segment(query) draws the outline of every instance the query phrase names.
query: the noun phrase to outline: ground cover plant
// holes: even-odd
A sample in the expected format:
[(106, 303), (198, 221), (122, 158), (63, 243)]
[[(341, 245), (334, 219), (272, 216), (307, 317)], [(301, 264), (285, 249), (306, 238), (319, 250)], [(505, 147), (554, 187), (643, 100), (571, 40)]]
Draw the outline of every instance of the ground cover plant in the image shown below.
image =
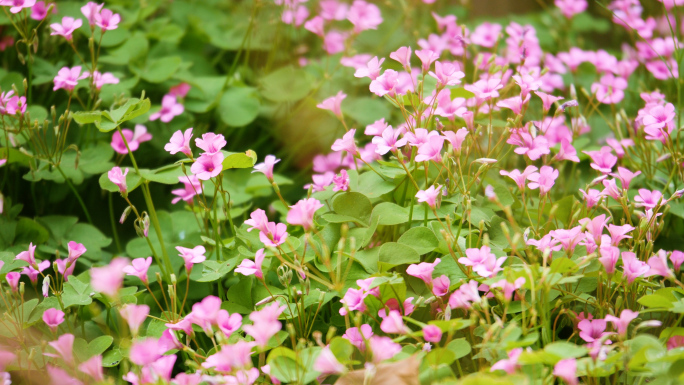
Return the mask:
[(684, 259), (684, 146), (681, 141), (683, 1), (678, 0), (548, 1), (513, 16), (478, 18), (476, 3), (435, 0), (372, 1), (368, 0), (120, 1), (106, 2), (0, 0), (0, 128), (0, 384), (569, 384), (684, 384), (684, 287), (681, 270)]

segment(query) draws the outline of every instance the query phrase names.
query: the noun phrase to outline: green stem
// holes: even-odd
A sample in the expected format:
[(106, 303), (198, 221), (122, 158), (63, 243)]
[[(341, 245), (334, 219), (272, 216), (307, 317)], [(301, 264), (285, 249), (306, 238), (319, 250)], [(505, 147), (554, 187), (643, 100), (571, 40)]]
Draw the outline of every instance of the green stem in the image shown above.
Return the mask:
[(69, 187), (75, 195), (79, 203), (82, 208), (89, 223), (92, 224), (92, 220), (88, 210), (85, 204), (77, 190), (76, 191), (75, 187), (67, 177), (59, 165), (55, 165), (56, 168), (65, 180), (65, 181)]

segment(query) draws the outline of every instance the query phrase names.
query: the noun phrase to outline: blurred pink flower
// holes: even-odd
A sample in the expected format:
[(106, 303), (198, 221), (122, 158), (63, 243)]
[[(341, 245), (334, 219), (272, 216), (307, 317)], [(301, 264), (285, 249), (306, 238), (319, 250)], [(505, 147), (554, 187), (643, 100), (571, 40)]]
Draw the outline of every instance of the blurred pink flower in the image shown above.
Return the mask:
[(350, 178), (346, 170), (342, 169), (339, 175), (335, 175), (333, 178), (333, 185), (334, 183), (333, 191), (348, 191), (349, 187)]
[(402, 348), (400, 344), (393, 342), (391, 338), (382, 336), (372, 336), (369, 341), (369, 346), (372, 353), (372, 359), (373, 363), (378, 363), (387, 359), (393, 358), (397, 354), (401, 351)]
[(93, 267), (90, 269), (91, 285), (96, 292), (100, 292), (110, 296), (115, 296), (122, 285), (125, 272), (123, 270), (128, 264), (128, 259), (120, 257), (115, 257), (109, 264), (102, 267)]
[(81, 11), (88, 21), (91, 27), (96, 25), (96, 17), (100, 12), (105, 4), (98, 4), (91, 1), (86, 4), (85, 6), (81, 7)]
[(36, 260), (35, 257), (35, 252), (36, 246), (31, 243), (30, 242), (28, 249), (28, 250), (20, 252), (20, 253), (15, 256), (15, 260), (20, 260), (24, 261), (30, 265), (31, 266), (37, 266)]
[(114, 30), (118, 28), (118, 24), (120, 23), (121, 19), (120, 15), (114, 13), (108, 9), (102, 9), (99, 13), (95, 14), (95, 24), (100, 27), (103, 31), (108, 30)]
[(353, 155), (357, 155), (359, 152), (355, 142), (354, 137), (356, 129), (351, 129), (341, 138), (336, 140), (330, 148), (334, 151), (345, 151)]
[(592, 168), (604, 174), (610, 174), (618, 159), (618, 157), (612, 154), (612, 148), (608, 146), (604, 146), (598, 151), (582, 151), (586, 154), (592, 159), (591, 168)]
[(354, 76), (360, 78), (367, 77), (373, 80), (377, 79), (380, 74), (382, 68), (381, 66), (385, 59), (383, 58), (378, 60), (378, 56), (375, 56), (361, 66), (357, 67)]
[(18, 272), (10, 272), (6, 274), (6, 280), (9, 285), (11, 289), (14, 293), (18, 292), (19, 285), (19, 281), (22, 275)]
[(500, 175), (509, 177), (513, 180), (521, 191), (523, 191), (525, 187), (525, 182), (529, 176), (538, 170), (536, 166), (527, 166), (522, 173), (516, 169), (510, 172), (503, 170), (500, 171)]
[(50, 329), (54, 333), (56, 333), (59, 325), (65, 321), (65, 316), (64, 312), (58, 309), (52, 308), (48, 308), (43, 314), (42, 318), (44, 322)]
[(347, 329), (345, 333), (342, 337), (348, 340), (353, 345), (357, 347), (361, 352), (365, 352), (366, 348), (366, 344), (365, 340), (369, 340), (373, 335), (371, 326), (367, 324), (364, 324), (359, 327), (352, 327)]
[(256, 172), (260, 172), (264, 174), (269, 181), (272, 182), (274, 177), (273, 172), (274, 165), (281, 161), (273, 155), (267, 155), (262, 163), (256, 164), (252, 173)]
[(386, 69), (384, 73), (372, 81), (369, 87), (370, 91), (378, 96), (382, 97), (386, 95), (392, 97), (396, 97), (396, 89), (399, 83), (399, 74), (395, 71), (390, 69)]
[(568, 385), (578, 385), (578, 380), (576, 374), (577, 367), (577, 363), (575, 358), (569, 358), (558, 361), (554, 366), (553, 375), (564, 380)]
[(487, 80), (480, 80), (471, 85), (465, 85), (464, 88), (469, 91), (475, 94), (476, 98), (483, 101), (499, 97), (498, 90), (502, 88), (501, 79), (495, 78), (491, 78)]
[[(643, 276), (650, 270), (650, 266), (643, 262), (637, 259), (636, 255), (632, 252), (622, 252), (623, 270), (623, 275), (627, 280), (628, 284), (633, 283), (636, 278)], [(605, 318), (608, 320), (608, 317)]]
[[(141, 143), (148, 141), (152, 139), (152, 135), (147, 132), (147, 129), (144, 125), (136, 124), (134, 132), (129, 129), (122, 129), (120, 134), (117, 130), (113, 135), (111, 143), (112, 148), (119, 154), (128, 154), (129, 150), (132, 152), (137, 150)], [(128, 143), (128, 147), (126, 147), (126, 142)]]
[[(372, 143), (377, 146), (375, 152), (381, 155), (383, 155), (390, 151), (395, 152), (400, 148), (405, 146), (407, 142), (406, 138), (398, 139), (401, 132), (400, 130), (394, 130), (391, 126), (387, 126), (382, 132), (380, 136), (376, 136), (372, 139)], [(369, 128), (366, 128), (367, 133)]]
[(135, 365), (144, 366), (151, 364), (157, 360), (162, 355), (159, 353), (158, 340), (154, 338), (143, 338), (145, 339), (134, 340), (131, 345), (129, 356), (130, 361)]
[(380, 10), (376, 5), (362, 0), (355, 0), (349, 8), (346, 16), (347, 20), (354, 25), (354, 32), (358, 33), (365, 30), (376, 29), (383, 21)]
[(73, 346), (75, 338), (73, 334), (67, 334), (60, 335), (57, 340), (48, 343), (58, 354), (50, 353), (44, 353), (45, 356), (53, 357), (58, 358), (62, 358), (66, 364), (71, 365), (74, 363), (73, 350)]
[(172, 204), (177, 204), (181, 199), (188, 203), (193, 203), (193, 197), (202, 193), (202, 184), (198, 178), (194, 175), (190, 175), (188, 176), (179, 176), (178, 178), (180, 183), (183, 183), (184, 187), (181, 189), (177, 189), (170, 191), (177, 196), (171, 200)]
[(64, 67), (59, 70), (57, 75), (54, 79), (54, 84), (53, 91), (60, 89), (64, 89), (69, 92), (73, 91), (77, 84), (79, 80), (87, 78), (88, 76), (81, 73), (82, 66), (75, 66), (71, 68)]
[(89, 376), (97, 382), (102, 382), (104, 379), (104, 375), (101, 355), (96, 355), (82, 363), (78, 367), (79, 371)]
[(144, 322), (149, 314), (150, 309), (149, 306), (145, 305), (126, 304), (119, 310), (121, 317), (126, 320), (133, 335), (137, 335), (140, 327)]
[(241, 263), (235, 268), (235, 272), (245, 275), (245, 276), (254, 275), (259, 279), (263, 279), (262, 264), (265, 256), (264, 253), (264, 249), (262, 248), (257, 251), (255, 255), (255, 262), (248, 259), (243, 259)]
[(329, 346), (324, 346), (321, 350), (319, 354), (315, 360), (313, 364), (313, 369), (325, 375), (334, 374), (341, 374), (346, 371), (346, 367), (339, 362), (331, 350)]
[(206, 259), (205, 255), (206, 250), (204, 246), (200, 245), (191, 249), (179, 246), (176, 247), (180, 257), (184, 259), (184, 265), (189, 275), (194, 265), (205, 261)]
[[(635, 312), (628, 309), (624, 309), (621, 313), (619, 318), (612, 315), (607, 315), (605, 318), (606, 321), (611, 322), (618, 333), (622, 337), (626, 336), (629, 323), (638, 317), (639, 312)], [(623, 251), (623, 260), (625, 254)]]
[(647, 262), (650, 268), (648, 272), (645, 275), (645, 277), (656, 276), (660, 276), (666, 278), (674, 278), (675, 276), (673, 271), (669, 268), (667, 260), (667, 253), (663, 250), (661, 250), (649, 258), (648, 262)]
[(225, 310), (221, 309), (218, 313), (217, 318), (217, 325), (227, 338), (228, 338), (236, 331), (241, 327), (242, 323), (242, 316), (237, 313), (230, 314)]
[(436, 61), (440, 57), (439, 53), (429, 49), (425, 49), (421, 50), (416, 50), (415, 55), (421, 60), (422, 66), (422, 72), (427, 73), (432, 65), (432, 63)]
[(508, 374), (513, 374), (521, 366), (518, 364), (518, 360), (523, 351), (523, 348), (515, 348), (508, 352), (508, 358), (497, 361), (491, 368), (490, 371), (500, 370), (504, 371)]
[(125, 266), (122, 271), (128, 275), (135, 276), (139, 278), (144, 284), (148, 284), (147, 272), (152, 263), (152, 257), (145, 258), (137, 258), (132, 260), (131, 265)]
[(184, 112), (184, 106), (177, 102), (177, 98), (173, 95), (168, 94), (163, 97), (161, 106), (160, 110), (150, 115), (149, 120), (154, 121), (158, 119), (165, 123), (170, 122), (174, 117), (179, 115)]
[(449, 278), (445, 275), (441, 275), (441, 276), (437, 278), (432, 281), (432, 291), (435, 296), (440, 297), (444, 296), (449, 292), (450, 282)]
[(638, 207), (644, 207), (649, 209), (653, 209), (660, 203), (663, 197), (661, 192), (657, 190), (639, 189), (638, 191), (638, 195), (634, 197), (635, 205)]
[[(101, 73), (98, 71), (94, 71), (93, 75), (93, 83), (98, 91), (106, 84), (117, 84), (121, 81), (111, 73), (107, 72), (108, 73)], [(88, 79), (91, 75), (89, 71), (85, 71), (83, 76)]]
[(528, 180), (532, 182), (528, 183), (529, 189), (535, 189), (540, 188), (540, 195), (546, 195), (550, 191), (559, 175), (559, 171), (554, 169), (549, 166), (542, 166), (539, 172), (535, 172), (528, 176)]
[(432, 275), (435, 268), (441, 261), (441, 258), (436, 258), (434, 262), (430, 263), (426, 262), (422, 262), (418, 264), (411, 264), (406, 270), (407, 274), (420, 279), (424, 281), (426, 285), (431, 286), (432, 284)]
[(621, 77), (616, 77), (612, 74), (607, 74), (602, 76), (598, 83), (593, 83), (590, 90), (595, 94), (598, 101), (605, 104), (618, 104), (624, 97), (624, 91), (627, 87), (627, 81)]
[(339, 91), (336, 95), (328, 98), (324, 100), (319, 104), (315, 107), (333, 112), (338, 118), (342, 118), (341, 102), (348, 96), (341, 91)]

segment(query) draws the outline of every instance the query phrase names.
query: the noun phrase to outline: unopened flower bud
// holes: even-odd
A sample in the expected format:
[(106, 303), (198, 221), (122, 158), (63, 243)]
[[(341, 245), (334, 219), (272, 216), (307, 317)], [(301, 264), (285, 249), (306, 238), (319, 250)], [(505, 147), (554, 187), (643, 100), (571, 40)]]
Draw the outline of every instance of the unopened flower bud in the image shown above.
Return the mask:
[(118, 223), (123, 224), (132, 210), (132, 206), (127, 206), (123, 212)]

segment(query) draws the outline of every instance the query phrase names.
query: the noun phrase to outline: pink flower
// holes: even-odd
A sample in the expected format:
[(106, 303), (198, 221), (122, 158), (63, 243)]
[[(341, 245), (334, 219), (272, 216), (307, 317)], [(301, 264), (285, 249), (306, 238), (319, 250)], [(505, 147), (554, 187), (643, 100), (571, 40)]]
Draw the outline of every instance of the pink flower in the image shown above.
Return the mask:
[(93, 287), (94, 291), (104, 293), (110, 296), (115, 296), (122, 284), (125, 272), (123, 270), (128, 264), (128, 259), (120, 257), (117, 257), (112, 260), (109, 265), (101, 267), (93, 267), (90, 269), (91, 281), (91, 286)]
[(426, 162), (431, 160), (440, 164), (442, 160), (442, 156), (441, 152), (445, 138), (439, 135), (435, 135), (428, 138), (427, 143), (420, 144), (415, 160), (417, 162)]
[(88, 2), (85, 6), (81, 7), (81, 11), (88, 21), (91, 27), (96, 24), (96, 15), (98, 15), (103, 8), (104, 4), (97, 4), (94, 2)]
[(221, 310), (221, 301), (218, 297), (210, 295), (206, 297), (201, 301), (193, 304), (191, 313), (190, 322), (199, 326), (209, 334), (211, 332), (212, 326), (217, 324), (219, 311)]
[(629, 284), (633, 283), (636, 278), (644, 275), (650, 270), (650, 266), (643, 262), (637, 259), (636, 255), (632, 252), (622, 252), (623, 270), (623, 274)]
[(496, 106), (502, 108), (507, 108), (517, 115), (521, 115), (523, 106), (529, 101), (529, 95), (524, 101), (520, 96), (516, 96), (506, 99), (497, 102)]
[(600, 151), (582, 151), (586, 154), (591, 158), (593, 162), (589, 165), (594, 169), (604, 174), (608, 174), (611, 173), (612, 169), (616, 164), (618, 159), (617, 156), (613, 155), (611, 147), (607, 146), (603, 146)]
[(320, 372), (324, 375), (335, 374), (341, 374), (346, 372), (346, 367), (339, 362), (328, 346), (322, 348), (319, 354), (313, 364), (313, 370)]
[(228, 338), (236, 331), (241, 327), (242, 323), (242, 316), (237, 313), (230, 314), (225, 310), (221, 309), (218, 313), (217, 320), (217, 325), (227, 338)]
[(362, 0), (355, 0), (352, 4), (347, 13), (347, 18), (354, 26), (354, 32), (358, 33), (365, 30), (372, 29), (376, 29), (383, 21), (380, 10), (377, 6)]
[(550, 234), (545, 234), (542, 238), (538, 240), (532, 239), (527, 240), (526, 244), (529, 245), (535, 246), (540, 252), (544, 253), (548, 251), (559, 251), (563, 247), (556, 238), (555, 238)]
[(441, 340), (442, 336), (442, 332), (440, 328), (435, 325), (426, 325), (423, 329), (423, 336), (425, 341), (435, 343), (439, 343)]
[[(220, 351), (208, 357), (206, 361), (201, 365), (205, 368), (213, 368), (217, 371), (222, 372), (229, 372), (238, 369), (245, 368), (251, 364), (251, 350), (257, 345), (253, 342), (239, 341), (232, 345), (224, 345)], [(233, 384), (239, 384), (236, 380)]]
[(551, 95), (545, 93), (540, 91), (536, 91), (535, 94), (541, 98), (543, 105), (543, 110), (545, 111), (549, 111), (552, 105), (556, 102), (565, 98)]
[[(621, 313), (619, 318), (612, 315), (607, 315), (605, 318), (606, 321), (611, 322), (618, 333), (622, 337), (626, 336), (629, 323), (638, 317), (639, 313), (632, 311), (628, 309), (624, 309)], [(623, 254), (623, 260), (624, 258), (624, 253)]]
[(428, 74), (438, 80), (437, 85), (440, 86), (453, 86), (461, 83), (461, 79), (466, 75), (461, 71), (460, 71), (458, 66), (452, 63), (436, 61), (435, 64), (435, 71)]
[(314, 216), (315, 212), (324, 206), (321, 202), (314, 198), (302, 199), (290, 208), (287, 215), (287, 222), (292, 225), (298, 225), (303, 227), (307, 232), (314, 227)]
[(268, 232), (268, 218), (266, 215), (265, 211), (261, 209), (257, 209), (249, 215), (251, 219), (243, 221), (247, 225), (252, 227), (246, 230), (250, 232), (255, 229), (256, 229), (262, 232)]
[(119, 311), (122, 318), (126, 320), (133, 335), (137, 335), (140, 327), (142, 325), (149, 314), (150, 308), (146, 305), (142, 305), (126, 304)]
[(379, 60), (377, 56), (372, 58), (368, 62), (363, 65), (358, 67), (355, 72), (354, 76), (358, 78), (368, 77), (372, 80), (374, 80), (380, 76), (381, 66), (385, 59), (383, 58)]
[(281, 161), (273, 155), (267, 155), (265, 158), (263, 163), (256, 164), (252, 173), (259, 172), (263, 173), (270, 182), (273, 182), (273, 171), (274, 165)]
[(319, 3), (321, 17), (326, 20), (344, 20), (348, 11), (348, 5), (344, 3), (339, 2), (336, 0), (321, 0)]
[(657, 105), (649, 109), (647, 113), (643, 117), (642, 121), (647, 140), (659, 140), (664, 144), (675, 126), (674, 119), (676, 115), (675, 109), (673, 103), (669, 103), (665, 105)]
[(610, 234), (611, 240), (611, 244), (614, 246), (619, 246), (620, 241), (624, 239), (632, 238), (631, 236), (627, 235), (635, 229), (635, 228), (627, 224), (620, 226), (611, 224), (607, 226)]
[(490, 370), (491, 371), (501, 370), (506, 372), (508, 374), (513, 374), (521, 366), (518, 364), (518, 360), (523, 351), (523, 348), (515, 348), (508, 352), (508, 358), (500, 360), (493, 365)]
[(179, 181), (185, 185), (182, 189), (178, 189), (172, 190), (172, 194), (176, 195), (176, 198), (172, 199), (172, 204), (177, 204), (181, 199), (188, 203), (192, 204), (194, 196), (199, 195), (202, 191), (202, 184), (199, 180), (195, 175), (191, 175), (187, 176), (178, 176)]
[(514, 292), (522, 287), (526, 281), (524, 277), (519, 277), (512, 283), (505, 279), (499, 281), (492, 284), (489, 288), (499, 288), (503, 290), (504, 298), (507, 302), (511, 300)]
[(578, 385), (578, 380), (576, 374), (577, 367), (577, 363), (575, 358), (569, 358), (558, 361), (554, 367), (553, 375), (564, 380), (568, 385)]
[(220, 152), (221, 150), (227, 143), (223, 135), (219, 134), (218, 135), (211, 132), (203, 134), (201, 138), (196, 138), (195, 143), (200, 149), (204, 150), (207, 155), (213, 155)]
[(0, 6), (10, 6), (10, 12), (14, 14), (21, 12), (25, 8), (30, 8), (34, 6), (37, 0), (4, 0), (0, 2)]
[(296, 26), (301, 26), (309, 15), (308, 9), (305, 6), (301, 5), (300, 6), (289, 8), (291, 7), (287, 7), (283, 12), (281, 19), (285, 24), (292, 24)]
[(339, 311), (340, 315), (344, 315), (348, 314), (348, 311), (365, 311), (366, 307), (364, 303), (364, 299), (368, 294), (365, 290), (361, 289), (357, 289), (349, 288), (342, 299), (339, 301), (344, 305)]
[[(106, 84), (117, 84), (121, 81), (111, 73), (107, 72), (108, 73), (101, 73), (95, 70), (92, 76), (93, 80), (93, 84), (94, 84), (97, 90), (99, 90)], [(85, 71), (83, 76), (86, 78), (92, 77), (89, 71)]]
[(662, 193), (657, 190), (638, 189), (638, 195), (633, 198), (635, 202), (637, 207), (644, 207), (648, 209), (654, 209), (657, 205), (661, 203), (662, 197)]
[(384, 73), (372, 81), (369, 87), (370, 91), (378, 96), (382, 97), (386, 95), (392, 97), (396, 97), (396, 89), (399, 84), (399, 74), (395, 71), (390, 69), (386, 69)]
[(72, 275), (76, 265), (77, 264), (73, 263), (69, 264), (67, 260), (68, 259), (56, 259), (55, 262), (57, 264), (58, 272), (63, 275), (65, 281), (68, 281), (68, 277)]
[(325, 21), (322, 17), (316, 16), (309, 20), (304, 23), (304, 28), (313, 33), (322, 37), (325, 33), (324, 29)]
[(199, 372), (189, 374), (182, 372), (176, 375), (171, 384), (178, 385), (198, 385), (203, 382), (201, 373)]
[(333, 191), (348, 191), (349, 187), (350, 178), (346, 170), (342, 169), (339, 175), (335, 175), (333, 178), (333, 185), (334, 183)]
[(208, 180), (219, 175), (224, 170), (222, 165), (224, 158), (223, 153), (219, 152), (213, 154), (203, 154), (195, 161), (191, 167), (191, 172), (200, 180)]
[(282, 325), (278, 318), (286, 307), (282, 306), (277, 303), (272, 303), (261, 310), (250, 313), (249, 318), (253, 323), (252, 325), (247, 325), (243, 326), (243, 330), (249, 335), (253, 337), (258, 346), (264, 347), (270, 338), (282, 329)]
[(35, 284), (40, 273), (51, 266), (50, 260), (46, 260), (39, 263), (36, 270), (33, 266), (27, 266), (23, 267), (21, 274), (28, 276), (31, 282)]
[(543, 155), (550, 154), (550, 147), (547, 138), (541, 134), (534, 137), (524, 129), (517, 130), (512, 130), (511, 136), (507, 141), (507, 143), (517, 145), (520, 146), (513, 151), (516, 153), (522, 155), (526, 155), (531, 160), (537, 160)]
[(497, 258), (492, 252), (489, 246), (484, 245), (480, 248), (469, 248), (465, 250), (466, 256), (459, 258), (458, 262), (464, 265), (472, 267), (483, 263), (490, 258)]
[(481, 46), (481, 47), (490, 48), (494, 47), (496, 43), (500, 36), (503, 27), (499, 24), (484, 22), (476, 27), (474, 31), (470, 35), (470, 39), (473, 44)]
[(595, 94), (598, 101), (605, 104), (618, 104), (624, 97), (624, 91), (627, 87), (627, 81), (621, 77), (616, 77), (612, 74), (607, 74), (602, 76), (599, 83), (593, 83), (590, 90)]
[(102, 362), (102, 355), (96, 355), (84, 362), (78, 366), (79, 371), (89, 376), (97, 382), (101, 382), (104, 380), (104, 376)]
[(684, 253), (680, 251), (674, 250), (670, 255), (670, 260), (673, 264), (676, 271), (679, 272), (681, 266), (684, 261)]
[(665, 278), (674, 278), (674, 272), (669, 268), (667, 260), (667, 253), (663, 250), (661, 250), (657, 253), (648, 259), (648, 264), (650, 268), (644, 277), (657, 276), (661, 276)]
[[(376, 136), (372, 139), (372, 143), (377, 146), (375, 152), (381, 155), (383, 155), (391, 151), (394, 153), (400, 148), (405, 146), (407, 142), (406, 138), (398, 139), (398, 138), (401, 133), (401, 129), (394, 130), (391, 126), (387, 126), (382, 132), (381, 136)], [(368, 131), (368, 127), (366, 130)]]
[(600, 194), (604, 196), (609, 196), (618, 201), (620, 201), (622, 194), (622, 190), (617, 187), (615, 178), (610, 180), (606, 179), (601, 182), (604, 186), (604, 190)]
[(390, 58), (398, 62), (408, 71), (411, 66), (410, 62), (411, 58), (411, 47), (404, 46), (389, 54)]
[(52, 308), (48, 308), (43, 314), (42, 318), (45, 323), (50, 329), (54, 333), (56, 333), (59, 325), (64, 322), (65, 318), (64, 317), (64, 312), (58, 309)]
[(588, 5), (586, 0), (555, 0), (555, 4), (561, 11), (566, 18), (572, 18), (576, 14), (581, 13), (585, 11)]
[(593, 342), (600, 339), (607, 334), (608, 334), (605, 330), (607, 325), (607, 321), (603, 319), (599, 319), (593, 320), (584, 319), (578, 323), (578, 327), (580, 331), (579, 335), (584, 341), (589, 342)]
[(287, 226), (281, 222), (277, 224), (273, 222), (269, 222), (267, 227), (268, 231), (264, 232), (260, 232), (259, 237), (260, 241), (267, 247), (276, 247), (284, 243), (288, 235), (287, 230)]
[[(615, 271), (616, 265), (620, 255), (620, 251), (617, 247), (609, 245), (605, 246), (603, 245), (604, 241), (601, 241), (601, 246), (599, 249), (600, 253), (600, 257), (598, 259), (604, 267), (607, 273), (612, 275)], [(601, 239), (609, 237), (604, 235)]]
[(532, 182), (528, 183), (529, 189), (540, 189), (540, 194), (544, 195), (548, 193), (555, 183), (555, 181), (559, 175), (559, 171), (554, 169), (549, 166), (542, 166), (539, 172), (536, 172), (529, 175), (527, 179)]
[(393, 358), (397, 354), (401, 351), (402, 348), (400, 344), (393, 342), (391, 338), (387, 337), (376, 336), (372, 336), (369, 341), (370, 349), (373, 355), (372, 359), (373, 363), (378, 363), (387, 359)]
[[(444, 89), (436, 96), (437, 106), (434, 111), (434, 114), (440, 116), (448, 118), (450, 121), (454, 121), (456, 116), (463, 116), (466, 112), (467, 114), (466, 99), (457, 97), (452, 100), (450, 89)], [(432, 105), (433, 101), (429, 100), (425, 103)], [(446, 135), (447, 131), (444, 132)]]
[(499, 97), (498, 90), (502, 88), (501, 79), (495, 78), (491, 78), (487, 80), (480, 80), (471, 85), (465, 85), (464, 88), (469, 91), (475, 94), (476, 98), (483, 101)]
[(193, 248), (192, 249), (179, 246), (176, 247), (180, 257), (184, 259), (184, 265), (189, 275), (194, 265), (205, 261), (206, 259), (205, 255), (204, 255), (206, 251), (205, 247), (200, 245)]
[(559, 151), (557, 155), (556, 155), (554, 159), (559, 160), (567, 160), (578, 163), (581, 161), (577, 155), (576, 149), (572, 145), (567, 139), (562, 139)]
[[(50, 378), (50, 384), (71, 385), (84, 385), (81, 381), (73, 377), (66, 371), (60, 367), (56, 367), (50, 364), (46, 365), (48, 377)], [(9, 373), (3, 373), (8, 375), (7, 376), (6, 380), (11, 381), (11, 378), (9, 378)], [(2, 373), (0, 375), (0, 379), (3, 379)], [(7, 382), (4, 383), (7, 384)]]
[(95, 24), (100, 27), (103, 31), (106, 30), (113, 30), (117, 29), (118, 25), (121, 20), (120, 14), (114, 14), (111, 10), (107, 9), (102, 9), (100, 13), (95, 14)]
[(642, 171), (632, 172), (628, 169), (622, 167), (618, 167), (618, 174), (613, 173), (610, 175), (619, 179), (620, 179), (623, 189), (628, 190), (632, 179), (637, 176), (641, 174)]
[(48, 9), (50, 5), (54, 5), (53, 6), (52, 14), (58, 13), (56, 11), (56, 4), (52, 4), (41, 1), (37, 1), (31, 9), (31, 13), (30, 17), (35, 20), (39, 21), (45, 19), (48, 13)]
[(536, 166), (527, 166), (522, 173), (516, 169), (510, 172), (503, 170), (500, 171), (500, 175), (509, 177), (515, 182), (519, 189), (519, 190), (523, 191), (525, 187), (525, 182), (529, 176), (538, 170)]
[(328, 54), (332, 55), (343, 52), (345, 49), (345, 43), (349, 33), (342, 33), (335, 30), (330, 30), (324, 37), (323, 47)]
[(158, 344), (160, 353), (164, 353), (172, 349), (182, 350), (182, 345), (179, 341), (175, 333), (172, 329), (166, 329), (162, 334), (159, 340)]
[(421, 190), (416, 193), (417, 202), (421, 203), (425, 202), (429, 206), (434, 209), (436, 207), (437, 201), (438, 196), (441, 194), (442, 186), (438, 185), (431, 185), (427, 190)]
[(255, 262), (248, 259), (243, 259), (241, 263), (235, 268), (235, 272), (245, 275), (245, 276), (254, 275), (259, 279), (263, 279), (262, 264), (265, 256), (264, 253), (264, 249), (259, 249), (256, 253), (255, 258)]
[(433, 284), (432, 291), (435, 296), (440, 297), (444, 296), (449, 292), (450, 282), (449, 278), (445, 275), (441, 275), (441, 276), (433, 280)]
[(123, 272), (127, 275), (135, 276), (139, 278), (144, 284), (148, 284), (147, 272), (152, 263), (152, 257), (145, 258), (137, 258), (132, 261), (131, 265), (124, 267)]
[(81, 75), (81, 66), (76, 66), (72, 68), (64, 67), (59, 70), (57, 75), (54, 79), (54, 84), (53, 91), (60, 89), (64, 89), (69, 92), (73, 91), (79, 80), (87, 78), (87, 75)]
[(436, 266), (441, 262), (441, 258), (437, 258), (433, 263), (424, 262), (417, 264), (411, 264), (406, 270), (407, 274), (420, 279), (424, 281), (428, 285), (432, 285), (432, 274)]
[(579, 191), (581, 192), (584, 200), (586, 202), (587, 208), (591, 208), (595, 206), (601, 198), (601, 192), (595, 189), (590, 189), (587, 191), (580, 189)]
[(193, 127), (187, 129), (183, 133), (180, 129), (174, 133), (167, 144), (165, 145), (164, 149), (173, 155), (179, 152), (183, 153), (189, 157), (192, 157), (192, 151), (190, 147), (190, 142), (191, 142)]
[(149, 120), (152, 121), (159, 119), (163, 122), (166, 123), (170, 122), (174, 117), (179, 115), (184, 112), (184, 105), (177, 103), (177, 98), (172, 95), (168, 94), (163, 97), (162, 102), (161, 109), (158, 111), (150, 115)]
[(73, 344), (75, 339), (73, 334), (62, 334), (57, 340), (48, 343), (58, 354), (48, 353), (43, 354), (50, 357), (60, 358), (61, 357), (67, 365), (72, 365), (74, 361), (73, 354)]
[(345, 151), (355, 156), (359, 152), (355, 142), (354, 137), (356, 129), (351, 129), (340, 139), (336, 140), (330, 148), (334, 151)]
[(110, 181), (118, 187), (121, 193), (125, 195), (127, 193), (126, 176), (129, 171), (127, 167), (123, 173), (122, 172), (121, 168), (117, 167), (113, 167), (108, 173), (108, 177)]
[(134, 365), (145, 366), (153, 363), (160, 357), (158, 340), (153, 338), (142, 339), (133, 341), (129, 353), (129, 359)]
[(339, 91), (336, 95), (326, 99), (316, 106), (321, 109), (328, 110), (334, 113), (338, 118), (342, 118), (341, 102), (348, 96), (341, 91)]
[(24, 261), (31, 266), (37, 266), (37, 263), (35, 257), (35, 252), (36, 246), (31, 243), (30, 242), (28, 249), (28, 250), (20, 252), (20, 253), (15, 256), (15, 260), (20, 260)]
[(72, 241), (69, 241), (67, 247), (68, 245), (68, 253), (67, 262), (70, 264), (75, 262), (80, 256), (84, 254), (87, 250), (83, 244)]
[(20, 277), (21, 279), (21, 274), (17, 272), (11, 272), (6, 274), (6, 281), (7, 281), (13, 293), (14, 292), (18, 292), (19, 283)]
[(425, 49), (421, 50), (416, 50), (415, 53), (422, 62), (422, 69), (423, 73), (428, 72), (433, 62), (434, 62), (440, 57), (439, 53), (429, 49)]
[(366, 348), (366, 343), (365, 341), (370, 339), (373, 335), (371, 326), (367, 324), (364, 324), (359, 327), (354, 327), (348, 328), (342, 338), (349, 340), (351, 344), (357, 347), (361, 352), (365, 352)]
[[(112, 148), (119, 154), (128, 154), (129, 150), (132, 152), (137, 150), (142, 142), (152, 140), (152, 135), (148, 133), (146, 128), (144, 125), (137, 124), (134, 132), (129, 129), (124, 129), (119, 132), (114, 132), (111, 143)], [(125, 144), (128, 143), (128, 148)]]
[(183, 98), (187, 95), (191, 88), (190, 84), (183, 82), (171, 87), (169, 90), (168, 94), (171, 95), (175, 96), (178, 98)]
[(466, 128), (462, 128), (455, 132), (451, 131), (444, 131), (443, 134), (446, 140), (451, 144), (453, 151), (457, 152), (457, 153), (461, 151), (462, 144), (465, 140), (469, 132)]

